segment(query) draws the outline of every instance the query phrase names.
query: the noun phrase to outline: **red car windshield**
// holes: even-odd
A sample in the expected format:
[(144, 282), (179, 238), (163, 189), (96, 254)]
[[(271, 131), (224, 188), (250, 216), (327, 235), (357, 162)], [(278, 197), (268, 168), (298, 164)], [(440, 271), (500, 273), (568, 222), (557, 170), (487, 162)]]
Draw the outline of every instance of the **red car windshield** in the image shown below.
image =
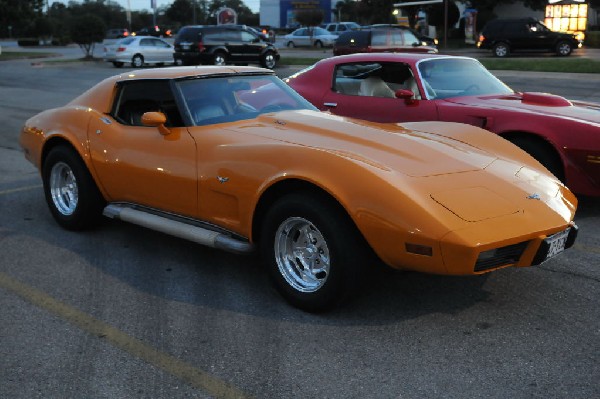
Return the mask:
[(423, 85), (426, 89), (429, 99), (440, 99), (463, 96), (480, 95), (512, 94), (513, 90), (498, 79), (487, 70), (481, 63), (476, 60), (463, 58), (443, 58), (425, 60), (418, 62), (418, 69)]

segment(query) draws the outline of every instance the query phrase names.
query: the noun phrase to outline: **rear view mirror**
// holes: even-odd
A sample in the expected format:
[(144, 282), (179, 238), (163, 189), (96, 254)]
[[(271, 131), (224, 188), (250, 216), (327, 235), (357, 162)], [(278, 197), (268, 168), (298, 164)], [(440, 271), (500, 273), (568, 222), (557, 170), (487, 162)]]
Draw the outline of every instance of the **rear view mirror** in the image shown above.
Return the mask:
[(395, 92), (395, 97), (400, 99), (404, 99), (408, 104), (414, 103), (416, 101), (414, 98), (414, 93), (412, 90), (404, 89), (400, 89), (396, 91)]

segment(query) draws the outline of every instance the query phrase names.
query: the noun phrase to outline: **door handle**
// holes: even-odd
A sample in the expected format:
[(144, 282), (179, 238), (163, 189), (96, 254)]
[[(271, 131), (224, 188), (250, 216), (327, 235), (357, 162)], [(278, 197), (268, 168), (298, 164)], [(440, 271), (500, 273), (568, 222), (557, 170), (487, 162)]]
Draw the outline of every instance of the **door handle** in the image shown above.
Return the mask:
[(326, 103), (325, 101), (324, 106), (329, 107), (336, 107), (337, 105), (337, 103), (327, 102)]

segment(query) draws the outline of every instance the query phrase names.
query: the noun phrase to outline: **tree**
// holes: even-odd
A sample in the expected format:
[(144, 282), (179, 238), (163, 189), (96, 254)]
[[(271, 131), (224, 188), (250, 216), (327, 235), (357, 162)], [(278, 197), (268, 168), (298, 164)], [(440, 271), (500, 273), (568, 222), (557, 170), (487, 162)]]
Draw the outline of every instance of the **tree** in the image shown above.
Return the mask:
[(8, 36), (9, 32), (9, 25), (12, 29), (12, 35), (17, 36), (24, 35), (25, 33), (33, 28), (33, 22), (37, 16), (40, 16), (43, 10), (44, 0), (0, 0), (0, 36)]
[(70, 24), (71, 37), (73, 38), (74, 42), (78, 44), (85, 54), (85, 58), (93, 58), (93, 51), (95, 43), (102, 42), (106, 30), (106, 26), (101, 18), (95, 15), (89, 14), (81, 16), (73, 17)]
[[(323, 11), (322, 9), (305, 9), (296, 11), (295, 16), (296, 21), (301, 25), (311, 27), (317, 26), (321, 24), (324, 18)], [(310, 31), (311, 38), (312, 36), (312, 28)]]

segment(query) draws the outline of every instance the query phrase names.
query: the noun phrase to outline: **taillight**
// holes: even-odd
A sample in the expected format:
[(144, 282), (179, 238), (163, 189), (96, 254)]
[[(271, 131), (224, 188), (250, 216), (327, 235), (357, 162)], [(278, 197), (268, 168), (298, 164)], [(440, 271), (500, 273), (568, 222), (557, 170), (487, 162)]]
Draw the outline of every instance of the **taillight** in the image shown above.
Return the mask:
[(479, 42), (483, 42), (485, 39), (486, 38), (482, 35), (480, 35), (479, 38)]
[(201, 52), (205, 51), (205, 48), (202, 41), (199, 41), (198, 44), (198, 51)]
[(120, 47), (115, 51), (120, 52), (124, 52), (126, 49), (126, 47)]

